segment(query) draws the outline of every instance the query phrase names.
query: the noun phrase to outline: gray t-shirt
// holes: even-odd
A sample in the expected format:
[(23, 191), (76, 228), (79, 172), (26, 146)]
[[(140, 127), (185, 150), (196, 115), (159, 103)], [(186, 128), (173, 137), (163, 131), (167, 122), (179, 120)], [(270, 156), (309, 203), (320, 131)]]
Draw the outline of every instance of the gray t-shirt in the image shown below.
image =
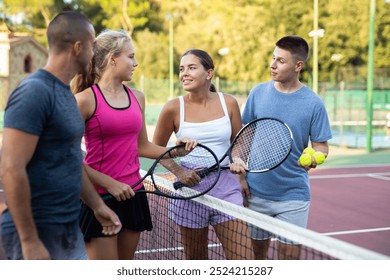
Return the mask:
[[(84, 130), (84, 123), (75, 99), (71, 92), (70, 87), (45, 70), (39, 70), (23, 81), (14, 91), (9, 98), (4, 117), (4, 127), (16, 129), (39, 136), (38, 144), (31, 160), (28, 164), (27, 169), (31, 190), (33, 215), (36, 224), (65, 223), (77, 221), (79, 213), (82, 170), (82, 158), (80, 145)], [(15, 231), (15, 227), (10, 213), (5, 209), (2, 219), (3, 233)]]

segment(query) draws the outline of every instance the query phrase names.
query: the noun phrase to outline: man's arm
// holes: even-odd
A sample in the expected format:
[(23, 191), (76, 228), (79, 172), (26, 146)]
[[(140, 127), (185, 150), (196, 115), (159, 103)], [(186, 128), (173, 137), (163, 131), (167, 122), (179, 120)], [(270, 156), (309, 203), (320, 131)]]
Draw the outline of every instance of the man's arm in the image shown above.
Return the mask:
[(49, 253), (39, 238), (38, 232), (32, 215), (30, 185), (26, 168), (36, 148), (39, 138), (38, 136), (15, 129), (9, 128), (4, 128), (3, 135), (3, 142), (1, 164), (1, 170), (7, 206), (12, 216), (21, 242), (23, 255), (25, 259), (50, 259)]
[(99, 195), (93, 187), (92, 183), (89, 179), (87, 172), (83, 164), (82, 176), (83, 180), (82, 185), (81, 198), (94, 212), (96, 219), (102, 224), (103, 228), (103, 234), (110, 235), (117, 234), (120, 230), (122, 226), (120, 221), (116, 214), (107, 206)]

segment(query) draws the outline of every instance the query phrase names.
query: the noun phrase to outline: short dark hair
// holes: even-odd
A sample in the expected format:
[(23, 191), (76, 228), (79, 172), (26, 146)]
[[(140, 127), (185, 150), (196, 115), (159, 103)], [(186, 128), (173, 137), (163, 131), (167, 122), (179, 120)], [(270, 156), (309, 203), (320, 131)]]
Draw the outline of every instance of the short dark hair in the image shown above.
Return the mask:
[(69, 44), (73, 44), (75, 42), (84, 40), (91, 24), (88, 18), (84, 15), (80, 13), (72, 11), (64, 11), (55, 16), (53, 20), (49, 23), (46, 34), (48, 39), (49, 47), (57, 50), (58, 51), (62, 51), (66, 49)]
[(282, 38), (277, 41), (275, 45), (280, 48), (288, 51), (299, 60), (306, 62), (308, 58), (309, 54), (309, 47), (307, 42), (301, 37), (293, 35), (289, 35)]

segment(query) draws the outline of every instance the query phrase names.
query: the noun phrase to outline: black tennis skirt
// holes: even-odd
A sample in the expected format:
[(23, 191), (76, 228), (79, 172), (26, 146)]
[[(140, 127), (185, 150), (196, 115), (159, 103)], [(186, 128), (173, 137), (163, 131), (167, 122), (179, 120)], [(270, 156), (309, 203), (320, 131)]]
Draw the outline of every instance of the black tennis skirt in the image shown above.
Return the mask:
[[(146, 230), (150, 232), (153, 228), (149, 206), (146, 193), (140, 193), (136, 193), (136, 195), (130, 199), (118, 202), (115, 198), (106, 201), (106, 203), (118, 216), (122, 224), (122, 230), (125, 229), (142, 232)], [(104, 237), (109, 237), (102, 233), (102, 227), (95, 217), (94, 213), (88, 206), (81, 202), (80, 221), (80, 227), (83, 233), (85, 241), (89, 241), (91, 238)]]

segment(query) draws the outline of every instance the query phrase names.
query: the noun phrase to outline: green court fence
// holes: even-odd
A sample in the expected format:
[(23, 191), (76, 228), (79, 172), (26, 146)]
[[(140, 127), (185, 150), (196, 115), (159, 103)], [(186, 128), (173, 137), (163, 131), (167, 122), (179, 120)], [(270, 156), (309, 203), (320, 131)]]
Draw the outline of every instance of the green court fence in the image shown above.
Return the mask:
[[(367, 92), (364, 88), (351, 84), (340, 82), (337, 87), (331, 87), (324, 83), (318, 92), (324, 101), (327, 108), (333, 131), (333, 138), (330, 143), (336, 145), (354, 148), (366, 148), (367, 114)], [(390, 148), (390, 128), (388, 127), (390, 114), (390, 87), (386, 87), (389, 89), (374, 89), (373, 94), (372, 143), (374, 149), (385, 149)]]

